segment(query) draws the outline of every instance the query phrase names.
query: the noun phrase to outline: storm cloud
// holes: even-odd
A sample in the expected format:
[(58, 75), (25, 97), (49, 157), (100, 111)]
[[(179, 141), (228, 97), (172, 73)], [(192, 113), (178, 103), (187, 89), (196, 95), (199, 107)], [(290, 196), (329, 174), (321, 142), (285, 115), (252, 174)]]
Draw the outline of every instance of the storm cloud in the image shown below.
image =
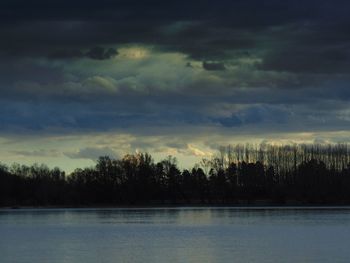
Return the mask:
[(6, 0), (1, 2), (0, 15), (0, 94), (0, 138), (35, 136), (46, 138), (54, 136), (88, 136), (93, 139), (96, 134), (117, 132), (137, 139), (117, 142), (122, 146), (118, 151), (116, 143), (112, 149), (95, 141), (91, 144), (77, 144), (75, 148), (46, 149), (34, 146), (30, 149), (3, 148), (0, 156), (36, 157), (47, 152), (52, 157), (71, 159), (91, 159), (102, 153), (121, 155), (128, 151), (145, 150), (155, 153), (202, 156), (214, 149), (203, 139), (214, 131), (223, 143), (246, 133), (254, 139), (260, 134), (285, 139), (288, 134), (297, 141), (297, 134), (313, 134), (315, 138), (307, 137), (308, 141), (322, 139), (329, 141), (343, 141), (327, 134), (337, 134), (350, 129), (350, 36), (349, 2), (340, 0), (335, 3), (329, 0), (291, 1), (238, 0), (234, 1), (154, 1), (32, 1)]

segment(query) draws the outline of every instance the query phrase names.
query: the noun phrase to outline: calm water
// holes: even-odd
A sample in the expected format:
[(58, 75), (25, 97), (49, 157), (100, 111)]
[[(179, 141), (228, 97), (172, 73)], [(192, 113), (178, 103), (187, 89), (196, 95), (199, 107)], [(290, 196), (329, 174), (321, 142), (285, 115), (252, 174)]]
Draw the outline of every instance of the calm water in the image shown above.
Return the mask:
[(71, 262), (100, 263), (119, 262), (123, 263), (134, 262), (151, 263), (190, 262), (294, 262), (350, 262), (350, 208), (287, 208), (164, 208), (158, 209), (66, 209), (44, 210), (0, 210), (0, 263), (40, 263), (44, 262), (55, 263)]

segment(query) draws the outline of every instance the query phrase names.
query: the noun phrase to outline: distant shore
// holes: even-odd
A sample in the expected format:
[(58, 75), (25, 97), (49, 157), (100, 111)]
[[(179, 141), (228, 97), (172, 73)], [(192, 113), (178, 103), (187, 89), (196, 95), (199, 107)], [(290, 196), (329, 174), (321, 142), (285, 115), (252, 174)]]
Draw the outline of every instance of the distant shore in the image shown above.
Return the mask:
[(228, 203), (226, 204), (214, 203), (210, 204), (196, 203), (186, 204), (188, 203), (181, 203), (173, 204), (175, 203), (153, 204), (144, 204), (122, 205), (108, 204), (102, 205), (98, 204), (84, 205), (67, 205), (27, 206), (0, 206), (0, 210), (42, 209), (127, 209), (168, 208), (209, 208), (213, 207), (222, 208), (275, 208), (294, 208), (313, 207), (320, 208), (325, 207), (334, 208), (350, 207), (350, 202), (319, 203), (301, 202), (287, 202), (283, 203), (273, 202), (263, 202), (259, 201), (253, 202)]
[(289, 145), (285, 146), (261, 145), (259, 149), (248, 145), (234, 147), (228, 146), (220, 151), (220, 155), (210, 160), (203, 159), (201, 163), (188, 170), (179, 168), (176, 159), (170, 156), (162, 161), (155, 162), (149, 153), (139, 153), (118, 159), (103, 156), (98, 159), (95, 166), (76, 170), (68, 176), (58, 168), (51, 169), (44, 165), (15, 165), (11, 167), (0, 167), (0, 206), (7, 207), (125, 207), (203, 206), (308, 206), (312, 205), (327, 206), (350, 205), (350, 148), (346, 145), (313, 145)]

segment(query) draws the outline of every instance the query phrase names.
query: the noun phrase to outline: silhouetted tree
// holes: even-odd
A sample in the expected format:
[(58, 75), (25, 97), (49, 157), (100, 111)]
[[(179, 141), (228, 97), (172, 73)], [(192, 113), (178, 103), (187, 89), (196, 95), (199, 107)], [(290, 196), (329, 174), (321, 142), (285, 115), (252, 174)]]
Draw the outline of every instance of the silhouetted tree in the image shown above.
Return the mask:
[(113, 159), (107, 156), (103, 156), (98, 159), (95, 166), (82, 169), (77, 169), (68, 176), (58, 168), (51, 169), (45, 165), (35, 164), (31, 166), (21, 165), (16, 163), (8, 167), (0, 163), (0, 206), (34, 205), (36, 206), (59, 205), (125, 205), (170, 203), (177, 204), (181, 203), (188, 204), (235, 204), (244, 200), (250, 202), (262, 199), (279, 204), (289, 200), (293, 202), (329, 204), (336, 203), (350, 204), (350, 149), (347, 144), (327, 145), (314, 144), (310, 145), (303, 144), (299, 145), (243, 145), (239, 144), (234, 146), (219, 147), (218, 155), (210, 159), (204, 159), (192, 169), (180, 171), (176, 158), (169, 156), (165, 159), (155, 163), (152, 157), (148, 153), (129, 154), (120, 159)]

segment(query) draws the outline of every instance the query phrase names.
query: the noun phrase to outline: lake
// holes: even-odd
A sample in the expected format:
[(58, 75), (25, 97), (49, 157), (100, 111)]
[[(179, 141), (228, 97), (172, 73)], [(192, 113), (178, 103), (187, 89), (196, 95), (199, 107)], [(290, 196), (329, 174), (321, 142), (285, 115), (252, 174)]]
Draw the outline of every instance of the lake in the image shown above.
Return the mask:
[(350, 208), (291, 207), (287, 208), (270, 207), (258, 208), (216, 208), (177, 208), (103, 209), (36, 209), (0, 210), (0, 263), (7, 263), (69, 263), (113, 263), (150, 262), (154, 263), (189, 262), (209, 263), (234, 262), (319, 262), (350, 262)]

